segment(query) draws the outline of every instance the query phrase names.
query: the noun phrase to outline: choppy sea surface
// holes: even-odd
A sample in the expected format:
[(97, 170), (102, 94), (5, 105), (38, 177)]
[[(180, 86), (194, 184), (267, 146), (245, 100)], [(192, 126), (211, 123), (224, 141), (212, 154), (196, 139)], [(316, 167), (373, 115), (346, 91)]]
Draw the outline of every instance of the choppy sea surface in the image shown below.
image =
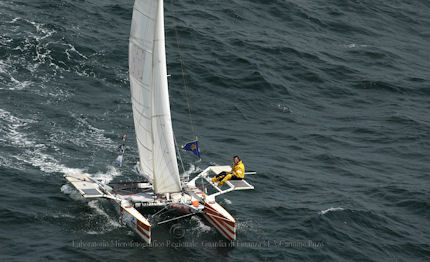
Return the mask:
[[(200, 141), (202, 161), (198, 162), (189, 154), (183, 155), (186, 172), (193, 176), (210, 164), (230, 164), (233, 155), (240, 155), (248, 170), (256, 170), (258, 174), (247, 177), (256, 190), (235, 192), (219, 197), (219, 201), (238, 221), (238, 242), (230, 247), (213, 228), (196, 218), (181, 222), (185, 233), (179, 240), (169, 235), (169, 228), (159, 230), (161, 236), (154, 246), (144, 246), (137, 236), (119, 222), (111, 206), (105, 201), (84, 199), (63, 179), (63, 174), (83, 172), (106, 181), (132, 181), (140, 178), (131, 170), (138, 159), (131, 106), (128, 73), (128, 42), (133, 2), (108, 0), (1, 0), (0, 5), (0, 255), (1, 261), (218, 261), (430, 261), (430, 1), (308, 0), (248, 1), (242, 0), (192, 1), (165, 1), (166, 49), (173, 127), (179, 145), (192, 138), (179, 54), (182, 58), (195, 131)], [(113, 163), (122, 133), (128, 136), (124, 165), (120, 168)], [(178, 33), (180, 50), (175, 38), (175, 26)]]

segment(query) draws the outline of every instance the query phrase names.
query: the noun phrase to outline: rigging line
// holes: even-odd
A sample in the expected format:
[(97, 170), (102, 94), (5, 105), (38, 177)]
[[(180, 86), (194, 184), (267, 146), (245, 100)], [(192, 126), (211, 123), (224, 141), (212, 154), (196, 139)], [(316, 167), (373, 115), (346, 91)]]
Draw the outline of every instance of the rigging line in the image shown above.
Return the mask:
[(179, 36), (177, 28), (176, 19), (176, 15), (175, 11), (173, 7), (173, 0), (171, 0), (170, 5), (171, 3), (171, 7), (173, 14), (173, 18), (174, 28), (179, 57), (181, 68), (182, 76), (184, 87), (184, 91), (188, 108), (189, 119), (192, 131), (193, 137), (196, 138), (195, 131), (192, 118), (192, 113), (191, 106), (189, 98), (189, 89), (186, 82), (185, 76), (184, 65), (182, 57), (182, 55), (179, 43)]
[(163, 211), (169, 208), (167, 207), (169, 206), (165, 206), (164, 208), (158, 211), (154, 214), (149, 217), (150, 219), (161, 213)]
[(177, 137), (173, 136), (174, 137), (174, 141), (176, 148), (179, 158), (181, 165), (182, 168), (184, 173), (186, 172), (184, 166), (183, 161), (181, 156), (181, 152), (180, 151), (177, 143), (176, 138)]
[[(176, 137), (173, 132), (173, 135), (176, 151), (180, 161), (183, 172), (185, 173), (185, 170), (182, 158), (181, 151), (180, 152), (179, 147), (177, 143)], [(169, 82), (169, 79), (168, 80)]]
[(168, 222), (176, 220), (190, 216), (196, 215), (199, 213), (190, 213), (188, 214), (187, 214), (180, 216), (165, 220), (161, 222), (158, 222), (157, 225), (163, 224)]

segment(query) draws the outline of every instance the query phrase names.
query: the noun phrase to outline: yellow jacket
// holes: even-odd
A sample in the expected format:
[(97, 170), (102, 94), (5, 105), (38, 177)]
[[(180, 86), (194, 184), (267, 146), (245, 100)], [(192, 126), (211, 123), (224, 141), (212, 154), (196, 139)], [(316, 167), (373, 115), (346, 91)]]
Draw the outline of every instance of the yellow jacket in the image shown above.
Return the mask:
[(242, 178), (243, 180), (245, 173), (245, 168), (242, 162), (243, 161), (239, 161), (239, 163), (237, 165), (233, 164), (233, 167), (231, 171), (229, 172), (239, 178)]

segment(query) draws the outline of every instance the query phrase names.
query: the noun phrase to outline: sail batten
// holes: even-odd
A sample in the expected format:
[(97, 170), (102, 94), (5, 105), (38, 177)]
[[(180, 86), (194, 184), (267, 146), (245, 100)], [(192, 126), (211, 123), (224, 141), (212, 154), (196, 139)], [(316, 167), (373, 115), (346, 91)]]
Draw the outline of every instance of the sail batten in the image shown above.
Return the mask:
[(179, 192), (181, 189), (173, 137), (173, 132), (171, 120), (167, 78), (167, 72), (165, 52), (164, 25), (164, 9), (162, 0), (135, 0), (129, 43), (129, 70), (133, 113), (138, 147), (141, 171), (152, 179), (155, 193)]

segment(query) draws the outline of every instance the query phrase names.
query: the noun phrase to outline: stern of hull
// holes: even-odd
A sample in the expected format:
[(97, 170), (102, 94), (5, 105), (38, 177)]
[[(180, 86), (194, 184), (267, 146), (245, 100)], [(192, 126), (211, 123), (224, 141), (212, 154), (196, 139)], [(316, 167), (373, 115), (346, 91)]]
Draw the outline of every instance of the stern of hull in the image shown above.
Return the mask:
[(235, 219), (220, 205), (214, 201), (205, 203), (205, 207), (203, 210), (203, 215), (209, 223), (210, 223), (227, 239), (231, 241), (236, 241), (236, 227), (237, 227)]

